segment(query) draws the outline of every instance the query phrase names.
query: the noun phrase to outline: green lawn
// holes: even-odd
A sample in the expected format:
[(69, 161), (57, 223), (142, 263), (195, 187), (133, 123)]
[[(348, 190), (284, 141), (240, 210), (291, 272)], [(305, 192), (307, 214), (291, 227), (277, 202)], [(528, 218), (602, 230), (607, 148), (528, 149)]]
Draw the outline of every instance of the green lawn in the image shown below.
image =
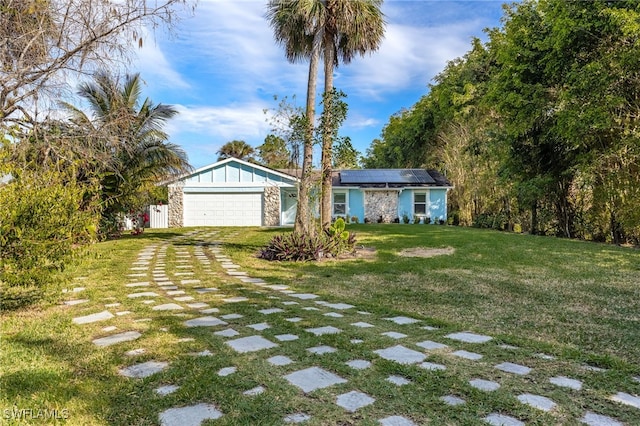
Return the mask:
[[(619, 391), (640, 394), (640, 385), (632, 379), (640, 373), (640, 253), (633, 249), (558, 239), (443, 226), (377, 225), (349, 225), (359, 235), (359, 244), (377, 249), (375, 258), (305, 263), (268, 263), (254, 255), (280, 229), (218, 229), (214, 240), (224, 241), (223, 252), (250, 274), (273, 284), (285, 284), (297, 291), (315, 293), (328, 302), (348, 302), (373, 315), (367, 318), (352, 311), (343, 311), (344, 317), (332, 319), (302, 308), (314, 303), (287, 306), (287, 315), (304, 317), (303, 323), (291, 323), (276, 315), (267, 319), (273, 327), (260, 333), (272, 341), (277, 334), (296, 333), (301, 339), (286, 344), (286, 355), (297, 361), (295, 366), (280, 367), (276, 375), (261, 352), (237, 355), (207, 328), (184, 328), (183, 321), (202, 314), (187, 309), (177, 317), (173, 312), (153, 311), (139, 300), (126, 298), (128, 293), (152, 289), (127, 288), (129, 270), (141, 250), (192, 230), (149, 231), (142, 235), (90, 246), (88, 256), (67, 271), (76, 278), (68, 287), (86, 286), (79, 294), (59, 293), (60, 301), (84, 297), (91, 301), (75, 306), (43, 303), (30, 309), (2, 314), (0, 366), (0, 415), (7, 424), (43, 424), (43, 419), (16, 421), (5, 410), (56, 409), (66, 417), (58, 422), (75, 425), (156, 425), (160, 411), (174, 406), (213, 401), (225, 415), (211, 424), (279, 424), (285, 415), (302, 410), (313, 414), (312, 424), (376, 424), (376, 419), (396, 413), (430, 424), (483, 424), (479, 418), (492, 412), (505, 412), (530, 424), (576, 424), (586, 409), (617, 418), (627, 424), (640, 424), (640, 410), (609, 401), (609, 396)], [(381, 331), (402, 331), (410, 342), (425, 340), (445, 341), (445, 334), (465, 330), (491, 335), (495, 340), (484, 345), (456, 344), (454, 348), (482, 352), (484, 360), (474, 363), (456, 358), (445, 352), (437, 352), (428, 359), (448, 366), (445, 372), (430, 372), (377, 358), (371, 351), (400, 343), (379, 335)], [(279, 305), (279, 292), (255, 293), (256, 288), (226, 275), (218, 263), (213, 260), (210, 274), (199, 262), (193, 262), (194, 277), (228, 296), (247, 296), (249, 303), (224, 304), (216, 293), (197, 295), (187, 288), (187, 293), (221, 310), (216, 316), (237, 312), (244, 317), (231, 325), (246, 336), (246, 325), (266, 321), (257, 309)], [(304, 394), (284, 381), (282, 375), (309, 365), (318, 365), (349, 379), (349, 384)], [(378, 328), (357, 330), (364, 343), (353, 346), (348, 332), (317, 338), (300, 329), (334, 324), (346, 330), (354, 321), (369, 321)], [(171, 363), (167, 370), (145, 379), (126, 379), (117, 375), (118, 368), (147, 360), (161, 360)], [(378, 398), (375, 404), (351, 414), (334, 405), (335, 395), (355, 388)], [(121, 331), (138, 330), (144, 335), (138, 340), (99, 349), (90, 340), (109, 334), (102, 330), (107, 324)], [(168, 244), (165, 269), (170, 277), (179, 270), (175, 251), (193, 252), (201, 234)], [(560, 406), (549, 414), (520, 404), (513, 395), (526, 392), (549, 396)], [(104, 310), (109, 303), (121, 303), (110, 311), (132, 311), (105, 322), (77, 326), (70, 319)], [(502, 361), (522, 362), (535, 370), (527, 379), (504, 376), (491, 367)], [(561, 374), (583, 380), (584, 390), (570, 393), (549, 385), (547, 378)], [(398, 252), (414, 247), (455, 249), (453, 254), (427, 258), (401, 257)], [(476, 377), (499, 380), (502, 388), (490, 394), (468, 388), (467, 381)], [(320, 342), (343, 350), (319, 358), (305, 351)], [(382, 318), (401, 314), (423, 320), (417, 325), (396, 326)], [(438, 397), (452, 393), (468, 400), (463, 407), (446, 407)], [(372, 368), (355, 372), (343, 363), (356, 358), (372, 360)], [(398, 388), (383, 380), (391, 373), (410, 378), (413, 384)], [(180, 384), (178, 392), (161, 398), (152, 391), (161, 384)], [(242, 392), (260, 384), (268, 390), (260, 396), (242, 397)], [(238, 373), (218, 378), (216, 370), (236, 365)], [(132, 358), (124, 352), (145, 347), (146, 353)], [(199, 357), (188, 354), (209, 350), (214, 356)], [(586, 365), (607, 369), (598, 373), (584, 369)], [(418, 325), (438, 326), (437, 331), (425, 331)], [(504, 343), (518, 347), (507, 351), (499, 346)], [(172, 302), (164, 293), (157, 302)], [(556, 357), (551, 360), (540, 357), (539, 353)]]

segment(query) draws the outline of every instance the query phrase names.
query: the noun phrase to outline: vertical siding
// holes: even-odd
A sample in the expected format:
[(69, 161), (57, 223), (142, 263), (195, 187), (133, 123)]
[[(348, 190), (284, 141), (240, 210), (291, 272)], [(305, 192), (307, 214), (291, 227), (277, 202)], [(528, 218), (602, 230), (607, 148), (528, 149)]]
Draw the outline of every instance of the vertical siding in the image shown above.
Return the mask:
[(168, 205), (150, 205), (149, 208), (149, 228), (168, 228)]

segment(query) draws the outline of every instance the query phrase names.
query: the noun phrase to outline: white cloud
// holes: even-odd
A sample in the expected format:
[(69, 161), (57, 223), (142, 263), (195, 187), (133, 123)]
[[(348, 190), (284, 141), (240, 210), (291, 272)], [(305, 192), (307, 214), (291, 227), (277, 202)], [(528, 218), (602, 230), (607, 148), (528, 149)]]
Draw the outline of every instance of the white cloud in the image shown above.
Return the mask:
[(137, 69), (141, 74), (143, 80), (148, 81), (153, 80), (155, 85), (178, 89), (186, 89), (190, 87), (181, 74), (177, 72), (168, 60), (155, 39), (148, 34), (144, 38), (143, 46), (136, 51), (137, 55), (136, 64)]

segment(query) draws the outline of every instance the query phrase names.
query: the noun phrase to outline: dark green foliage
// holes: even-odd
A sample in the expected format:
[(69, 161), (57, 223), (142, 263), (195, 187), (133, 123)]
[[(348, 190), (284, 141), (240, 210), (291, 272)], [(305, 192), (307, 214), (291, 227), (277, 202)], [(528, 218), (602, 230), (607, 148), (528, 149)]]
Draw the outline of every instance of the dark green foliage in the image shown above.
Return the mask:
[(345, 230), (346, 225), (343, 219), (339, 218), (326, 230), (322, 233), (316, 236), (303, 235), (295, 232), (286, 234), (275, 235), (266, 247), (261, 250), (259, 257), (267, 260), (288, 261), (304, 261), (319, 260), (326, 257), (336, 257), (344, 253), (354, 251), (356, 240), (355, 234)]

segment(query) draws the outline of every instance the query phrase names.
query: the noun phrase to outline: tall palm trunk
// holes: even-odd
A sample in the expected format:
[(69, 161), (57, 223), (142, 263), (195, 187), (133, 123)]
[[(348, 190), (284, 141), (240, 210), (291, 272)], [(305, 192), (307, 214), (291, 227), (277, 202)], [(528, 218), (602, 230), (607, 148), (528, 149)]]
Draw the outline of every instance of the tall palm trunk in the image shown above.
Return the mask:
[(316, 93), (318, 65), (319, 59), (319, 47), (316, 43), (312, 50), (309, 65), (308, 82), (306, 104), (306, 125), (304, 139), (302, 174), (298, 192), (297, 209), (296, 217), (294, 227), (294, 232), (306, 235), (315, 236), (316, 232), (311, 210), (311, 191), (313, 184), (313, 136), (314, 130)]
[(332, 9), (335, 5), (334, 1), (328, 0), (327, 5), (329, 20), (326, 24), (324, 35), (324, 96), (323, 101), (325, 118), (324, 127), (322, 130), (322, 155), (321, 159), (322, 175), (321, 200), (321, 225), (322, 229), (328, 229), (331, 224), (332, 216), (331, 206), (332, 186), (332, 171), (333, 119), (331, 110), (333, 91), (333, 73), (335, 62), (334, 50), (335, 46), (333, 40), (335, 32), (335, 24)]

